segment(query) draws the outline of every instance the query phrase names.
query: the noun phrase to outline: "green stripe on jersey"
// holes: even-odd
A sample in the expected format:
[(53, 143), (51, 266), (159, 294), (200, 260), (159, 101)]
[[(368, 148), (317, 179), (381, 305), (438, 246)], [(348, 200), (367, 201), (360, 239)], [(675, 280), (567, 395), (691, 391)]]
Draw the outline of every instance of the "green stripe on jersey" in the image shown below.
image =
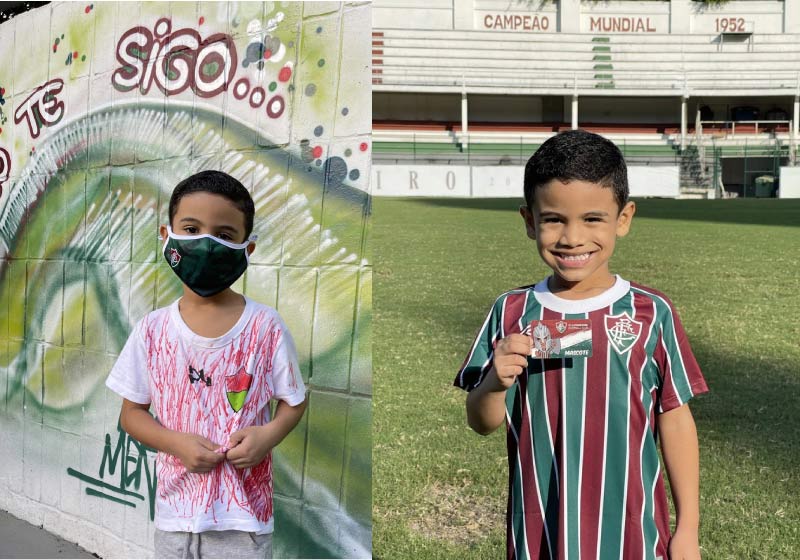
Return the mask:
[(682, 359), (680, 348), (674, 326), (674, 316), (670, 308), (667, 307), (665, 316), (663, 321), (664, 337), (665, 346), (670, 350), (669, 355), (672, 377), (673, 382), (678, 396), (682, 402), (686, 402), (690, 397), (692, 393), (689, 385), (688, 378)]
[[(531, 515), (533, 512), (524, 512), (524, 500), (519, 445), (516, 455), (513, 459), (513, 483), (510, 489), (512, 502), (511, 515), (511, 529), (513, 533), (513, 540), (516, 550), (516, 556), (518, 560), (528, 560), (528, 553), (525, 532), (525, 515)], [(510, 429), (516, 431), (521, 424), (522, 412), (521, 408), (522, 404), (519, 384), (515, 383), (506, 393), (506, 407), (511, 417), (511, 424)], [(519, 438), (519, 433), (515, 433), (515, 437)]]
[[(563, 383), (565, 394), (562, 404), (562, 421), (565, 427), (562, 432), (565, 445), (562, 457), (564, 463), (565, 481), (562, 485), (564, 495), (566, 528), (562, 528), (566, 535), (565, 558), (580, 558), (580, 479), (583, 460), (583, 442), (586, 376), (587, 372), (587, 357), (577, 357), (566, 360), (563, 370)], [(588, 314), (567, 314), (564, 319), (588, 319)], [(571, 367), (565, 366), (571, 363)]]
[[(544, 521), (550, 547), (550, 555), (557, 545), (559, 500), (560, 492), (558, 476), (558, 466), (556, 462), (551, 435), (554, 427), (550, 426), (546, 397), (544, 365), (544, 360), (529, 359), (529, 368), (540, 373), (529, 374), (527, 396), (530, 423), (531, 447), (534, 457), (534, 469), (544, 515)], [(526, 308), (526, 320), (542, 318), (543, 309), (533, 297), (528, 300), (531, 306), (535, 305), (537, 309), (536, 317), (530, 317), (527, 312), (530, 308)], [(556, 374), (553, 370), (549, 374)]]
[[(643, 521), (642, 526), (645, 554), (644, 559), (654, 559), (654, 551), (659, 537), (654, 515), (654, 490), (660, 467), (656, 442), (652, 434), (652, 429), (649, 425), (649, 414), (648, 416), (648, 431), (645, 437), (641, 458), (642, 480), (644, 495)], [(642, 397), (643, 410), (650, 411), (654, 405), (651, 394), (646, 390), (650, 387), (646, 385)]]
[[(608, 392), (606, 397), (608, 414), (605, 443), (604, 485), (600, 519), (601, 527), (599, 538), (599, 559), (620, 559), (622, 547), (622, 530), (625, 512), (626, 481), (629, 461), (628, 446), (628, 435), (630, 415), (630, 375), (628, 365), (631, 351), (626, 351), (623, 355), (619, 355), (610, 341), (607, 348), (608, 356)], [(615, 316), (627, 312), (629, 316), (634, 317), (632, 294), (619, 300), (612, 305), (611, 315)], [(617, 404), (611, 408), (608, 403), (613, 401)]]

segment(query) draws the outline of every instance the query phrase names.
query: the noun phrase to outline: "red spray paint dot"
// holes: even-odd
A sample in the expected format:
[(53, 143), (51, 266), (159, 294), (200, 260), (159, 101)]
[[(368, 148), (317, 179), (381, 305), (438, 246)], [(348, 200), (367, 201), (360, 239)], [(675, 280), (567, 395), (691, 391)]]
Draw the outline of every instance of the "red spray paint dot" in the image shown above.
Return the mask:
[(366, 151), (368, 149), (368, 145), (366, 142), (362, 142), (359, 147), (362, 152)]
[(273, 54), (272, 51), (268, 50), (267, 49), (264, 53), (264, 59), (267, 59), (271, 58), (272, 54)]
[(0, 130), (0, 134), (1, 134), (3, 129), (1, 127)]
[(91, 6), (89, 5), (88, 4), (85, 8), (85, 13), (88, 14), (91, 10)]
[(285, 66), (280, 71), (278, 77), (279, 80), (283, 82), (287, 82), (290, 78), (292, 73), (291, 67)]
[(4, 95), (5, 93), (5, 89), (1, 87), (0, 88), (0, 96)]
[(203, 25), (203, 24), (205, 20), (203, 16), (202, 15), (199, 19), (199, 25)]
[(313, 148), (312, 154), (314, 158), (319, 158), (322, 154), (323, 150), (321, 146), (317, 146)]
[(74, 51), (73, 54), (73, 59), (77, 59), (79, 53), (77, 52), (79, 51)]

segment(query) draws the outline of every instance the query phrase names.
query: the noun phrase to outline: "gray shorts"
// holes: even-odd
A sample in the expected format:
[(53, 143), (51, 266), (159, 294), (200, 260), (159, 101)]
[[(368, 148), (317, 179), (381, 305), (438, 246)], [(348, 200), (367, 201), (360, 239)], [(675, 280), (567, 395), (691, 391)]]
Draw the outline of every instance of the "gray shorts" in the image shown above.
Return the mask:
[(248, 558), (267, 559), (272, 558), (272, 533), (260, 535), (250, 532), (232, 530), (220, 531), (209, 531), (200, 533), (162, 531), (156, 528), (154, 537), (155, 551), (155, 558)]

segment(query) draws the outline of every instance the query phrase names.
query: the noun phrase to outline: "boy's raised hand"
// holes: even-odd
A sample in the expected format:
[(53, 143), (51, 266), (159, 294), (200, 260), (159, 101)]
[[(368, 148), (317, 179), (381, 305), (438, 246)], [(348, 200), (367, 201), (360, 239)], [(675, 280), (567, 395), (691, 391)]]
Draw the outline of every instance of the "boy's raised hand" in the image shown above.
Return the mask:
[(173, 450), (175, 455), (189, 472), (196, 473), (204, 473), (212, 470), (225, 459), (225, 454), (215, 452), (220, 446), (202, 436), (194, 434), (182, 433)]
[(483, 435), (489, 434), (502, 424), (505, 418), (505, 395), (507, 390), (512, 387), (517, 378), (527, 366), (533, 343), (532, 339), (528, 336), (523, 334), (512, 334), (500, 340), (495, 344), (492, 368), (479, 385), (469, 393), (466, 403), (468, 425), (474, 430)]
[(494, 352), (493, 365), (492, 371), (494, 375), (489, 377), (486, 381), (495, 385), (489, 389), (497, 391), (504, 391), (512, 386), (527, 364), (528, 357), (531, 353), (533, 342), (529, 336), (522, 334), (512, 334), (497, 342)]

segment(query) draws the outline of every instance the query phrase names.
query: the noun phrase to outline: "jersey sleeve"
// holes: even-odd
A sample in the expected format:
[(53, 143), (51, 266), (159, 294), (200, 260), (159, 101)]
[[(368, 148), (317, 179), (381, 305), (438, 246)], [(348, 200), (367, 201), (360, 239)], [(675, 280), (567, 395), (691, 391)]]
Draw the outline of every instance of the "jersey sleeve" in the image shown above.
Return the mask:
[(293, 339), (287, 327), (281, 322), (282, 332), (272, 358), (272, 380), (273, 398), (287, 402), (291, 406), (296, 406), (305, 400), (306, 387), (303, 381), (298, 363), (297, 352)]
[(127, 400), (140, 404), (149, 404), (151, 400), (147, 362), (147, 354), (142, 333), (142, 321), (135, 326), (117, 359), (106, 381), (106, 386)]
[(497, 301), (488, 314), (474, 341), (470, 350), (454, 381), (455, 386), (465, 390), (470, 391), (478, 387), (483, 380), (487, 372), (491, 369), (493, 361), (494, 346), (500, 333), (501, 319), (498, 302)]
[(658, 411), (662, 413), (679, 407), (689, 401), (693, 396), (707, 392), (708, 388), (701, 370), (692, 351), (686, 334), (679, 318), (672, 304), (667, 301), (668, 307), (668, 312), (664, 314), (659, 329), (659, 336), (653, 358), (659, 371), (661, 382)]

